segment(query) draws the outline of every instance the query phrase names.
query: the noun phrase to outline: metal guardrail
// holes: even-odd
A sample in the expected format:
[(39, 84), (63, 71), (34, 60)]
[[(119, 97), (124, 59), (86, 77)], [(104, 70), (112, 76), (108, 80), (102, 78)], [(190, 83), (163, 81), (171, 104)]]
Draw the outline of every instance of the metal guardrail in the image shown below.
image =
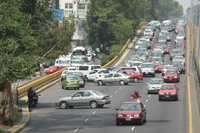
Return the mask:
[(20, 97), (25, 96), (27, 92), (31, 87), (35, 89), (35, 90), (39, 89), (44, 86), (52, 82), (53, 81), (54, 81), (59, 78), (61, 74), (64, 69), (63, 69), (59, 70), (59, 71), (52, 74), (46, 75), (38, 79), (31, 81), (33, 82), (25, 83), (24, 85), (20, 86), (17, 88), (19, 98)]

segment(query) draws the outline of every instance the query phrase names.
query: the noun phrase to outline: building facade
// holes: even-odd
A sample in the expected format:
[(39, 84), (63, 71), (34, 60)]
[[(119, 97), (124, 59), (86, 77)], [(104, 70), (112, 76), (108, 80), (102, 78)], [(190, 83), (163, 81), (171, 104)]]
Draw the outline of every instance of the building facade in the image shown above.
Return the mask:
[(88, 10), (89, 0), (59, 0), (59, 9), (63, 9), (64, 11), (64, 13), (65, 17), (69, 17), (72, 16), (79, 19), (86, 19)]

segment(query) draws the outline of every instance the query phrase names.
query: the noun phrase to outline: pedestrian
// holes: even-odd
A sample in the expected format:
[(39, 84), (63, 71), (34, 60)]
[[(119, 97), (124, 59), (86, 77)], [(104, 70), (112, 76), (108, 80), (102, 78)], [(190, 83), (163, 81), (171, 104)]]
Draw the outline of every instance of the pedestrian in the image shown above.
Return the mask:
[(33, 105), (33, 101), (34, 93), (35, 93), (32, 87), (28, 90), (28, 95), (27, 93), (28, 97), (28, 108), (31, 113), (31, 109)]

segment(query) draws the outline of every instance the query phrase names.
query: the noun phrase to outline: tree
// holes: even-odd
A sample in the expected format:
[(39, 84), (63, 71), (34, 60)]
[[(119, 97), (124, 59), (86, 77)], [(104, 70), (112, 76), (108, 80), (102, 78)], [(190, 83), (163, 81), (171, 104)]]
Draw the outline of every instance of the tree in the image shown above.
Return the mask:
[(34, 70), (33, 67), (34, 63), (34, 55), (32, 54), (32, 50), (36, 49), (37, 47), (36, 41), (32, 35), (32, 32), (29, 26), (25, 21), (25, 18), (23, 13), (19, 10), (21, 5), (19, 4), (21, 4), (20, 0), (1, 0), (0, 9), (0, 15), (1, 13), (0, 22), (0, 68), (1, 66), (0, 73), (0, 87), (1, 89), (4, 93), (4, 99), (2, 103), (2, 114), (3, 120), (8, 120), (12, 118), (13, 104), (13, 100), (11, 90), (11, 82), (13, 82), (17, 80), (18, 79), (22, 79), (28, 75), (32, 74)]

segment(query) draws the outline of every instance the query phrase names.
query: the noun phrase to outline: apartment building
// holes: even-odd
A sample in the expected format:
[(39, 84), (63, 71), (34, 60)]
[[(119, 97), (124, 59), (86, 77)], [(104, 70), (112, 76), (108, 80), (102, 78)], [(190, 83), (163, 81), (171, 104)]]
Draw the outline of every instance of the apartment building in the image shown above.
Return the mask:
[(64, 11), (64, 13), (65, 17), (69, 17), (72, 16), (76, 18), (82, 19), (86, 19), (88, 8), (89, 0), (59, 0), (59, 9), (63, 9)]

